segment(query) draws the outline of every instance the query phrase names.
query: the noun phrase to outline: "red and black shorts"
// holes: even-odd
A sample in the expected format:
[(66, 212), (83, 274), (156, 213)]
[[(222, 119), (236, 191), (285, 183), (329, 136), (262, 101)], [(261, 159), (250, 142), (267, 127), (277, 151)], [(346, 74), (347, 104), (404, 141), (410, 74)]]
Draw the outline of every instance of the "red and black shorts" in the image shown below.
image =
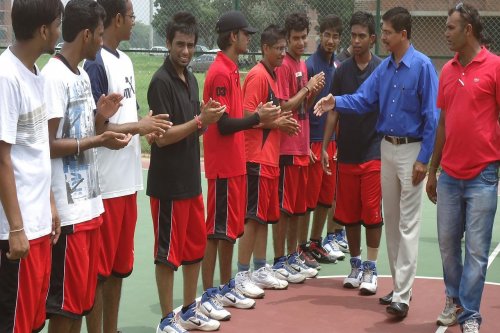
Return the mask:
[(132, 273), (134, 260), (134, 236), (137, 219), (137, 192), (130, 195), (108, 199), (104, 199), (103, 203), (105, 211), (102, 215), (103, 221), (101, 228), (100, 236), (101, 242), (100, 246), (99, 275), (100, 280), (104, 280), (111, 275), (120, 278), (128, 277)]
[(279, 197), (280, 211), (288, 215), (303, 215), (307, 212), (306, 192), (308, 177), (308, 172), (309, 156), (302, 156), (284, 155), (280, 157)]
[(49, 236), (45, 236), (34, 240), (30, 240), (30, 250), (27, 258), (18, 260), (11, 260), (7, 259), (6, 254), (9, 248), (8, 241), (4, 240), (0, 241), (0, 333), (24, 333), (37, 332), (41, 331), (44, 326), (46, 317), (46, 301), (49, 285), (51, 266), (51, 245)]
[(327, 150), (329, 157), (329, 162), (330, 170), (332, 170), (331, 176), (324, 172), (321, 161), (322, 151), (322, 142), (317, 142), (311, 143), (311, 150), (316, 157), (316, 162), (309, 165), (309, 171), (307, 185), (307, 209), (310, 211), (314, 210), (318, 205), (329, 208), (331, 207), (334, 199), (336, 187), (336, 162), (334, 158), (336, 151), (336, 146), (334, 141), (331, 141), (328, 146)]
[(207, 212), (206, 227), (208, 239), (220, 239), (235, 243), (236, 239), (242, 236), (244, 229), (244, 223), (246, 207), (246, 175), (236, 176), (237, 177), (226, 178), (208, 179)]
[(154, 254), (155, 264), (163, 264), (168, 266), (175, 270), (181, 265), (186, 265), (200, 262), (203, 258), (207, 241), (204, 214), (204, 206), (202, 194), (192, 198), (177, 200), (165, 200), (152, 197), (150, 199), (151, 211), (153, 222), (155, 240), (154, 247)]
[(90, 312), (94, 304), (96, 287), (98, 278), (98, 268), (100, 248), (100, 227), (102, 223), (102, 217), (100, 216), (87, 222), (62, 227), (62, 231), (59, 239), (52, 252), (52, 266), (49, 292), (47, 300), (47, 315), (59, 315), (74, 319), (78, 319)]
[(341, 225), (354, 225), (361, 224), (368, 228), (375, 228), (383, 225), (382, 210), (381, 175), (380, 176), (381, 164), (380, 160), (374, 160), (359, 164), (352, 164), (338, 163), (339, 176), (337, 182), (337, 196), (334, 220)]
[(278, 193), (279, 181), (279, 168), (251, 162), (247, 162), (247, 206), (246, 219), (250, 219), (262, 224), (273, 224), (278, 222), (280, 215), (279, 197)]

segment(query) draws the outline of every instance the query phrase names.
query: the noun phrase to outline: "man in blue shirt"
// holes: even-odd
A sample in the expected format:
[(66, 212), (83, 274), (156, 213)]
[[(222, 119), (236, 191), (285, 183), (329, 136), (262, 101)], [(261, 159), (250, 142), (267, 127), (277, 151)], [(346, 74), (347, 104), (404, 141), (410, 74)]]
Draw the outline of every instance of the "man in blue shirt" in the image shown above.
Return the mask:
[(380, 110), (377, 126), (377, 131), (385, 136), (381, 144), (381, 175), (387, 247), (390, 267), (393, 279), (393, 292), (379, 299), (380, 303), (388, 305), (387, 312), (401, 318), (407, 317), (412, 286), (416, 271), (419, 233), (420, 229), (422, 182), (426, 175), (428, 162), (432, 153), (438, 116), (436, 105), (437, 89), (437, 74), (429, 58), (416, 50), (410, 43), (411, 33), (411, 16), (405, 8), (395, 7), (383, 14), (382, 42), (391, 53), (362, 85), (355, 94), (336, 97), (330, 94), (315, 105), (315, 113), (319, 114), (332, 109), (342, 113), (368, 113), (378, 106)]

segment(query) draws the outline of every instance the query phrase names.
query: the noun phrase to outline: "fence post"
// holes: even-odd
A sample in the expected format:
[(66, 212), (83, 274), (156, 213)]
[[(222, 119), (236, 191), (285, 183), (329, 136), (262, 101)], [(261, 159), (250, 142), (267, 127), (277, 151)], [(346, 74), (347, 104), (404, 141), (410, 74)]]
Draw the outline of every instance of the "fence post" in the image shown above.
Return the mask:
[(241, 7), (240, 0), (234, 0), (234, 9), (239, 11)]
[(377, 0), (376, 3), (376, 10), (375, 25), (376, 23), (375, 29), (377, 36), (375, 46), (375, 53), (378, 57), (380, 54), (380, 43), (381, 25), (380, 27), (381, 16), (380, 11), (381, 13), (381, 0)]

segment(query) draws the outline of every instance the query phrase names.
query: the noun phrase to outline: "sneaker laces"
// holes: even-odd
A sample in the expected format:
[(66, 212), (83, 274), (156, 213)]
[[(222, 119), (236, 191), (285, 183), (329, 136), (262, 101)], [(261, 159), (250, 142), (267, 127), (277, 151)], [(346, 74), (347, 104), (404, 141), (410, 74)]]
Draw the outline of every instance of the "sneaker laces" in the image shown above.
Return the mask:
[(449, 315), (455, 313), (457, 310), (457, 308), (453, 301), (453, 298), (448, 296), (446, 296), (446, 300), (444, 310), (443, 309), (443, 314)]
[(348, 276), (350, 278), (358, 278), (359, 272), (360, 271), (359, 267), (352, 267), (351, 272)]
[(368, 283), (372, 283), (372, 280), (374, 272), (373, 270), (367, 267), (363, 270), (362, 281)]
[(462, 327), (463, 332), (477, 332), (479, 329), (479, 323), (474, 319), (470, 319), (466, 321), (465, 321)]

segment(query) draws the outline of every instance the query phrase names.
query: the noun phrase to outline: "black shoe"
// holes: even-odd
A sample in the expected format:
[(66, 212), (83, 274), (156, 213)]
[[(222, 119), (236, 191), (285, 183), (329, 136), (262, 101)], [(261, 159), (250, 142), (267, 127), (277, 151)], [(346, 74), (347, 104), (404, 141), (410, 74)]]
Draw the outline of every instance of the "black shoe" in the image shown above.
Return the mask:
[(392, 303), (393, 291), (390, 292), (390, 293), (385, 296), (379, 298), (379, 303), (383, 305), (390, 305)]
[(409, 306), (407, 304), (403, 303), (396, 302), (392, 302), (386, 309), (387, 313), (388, 313), (395, 316), (399, 318), (405, 318), (407, 315), (409, 310)]

